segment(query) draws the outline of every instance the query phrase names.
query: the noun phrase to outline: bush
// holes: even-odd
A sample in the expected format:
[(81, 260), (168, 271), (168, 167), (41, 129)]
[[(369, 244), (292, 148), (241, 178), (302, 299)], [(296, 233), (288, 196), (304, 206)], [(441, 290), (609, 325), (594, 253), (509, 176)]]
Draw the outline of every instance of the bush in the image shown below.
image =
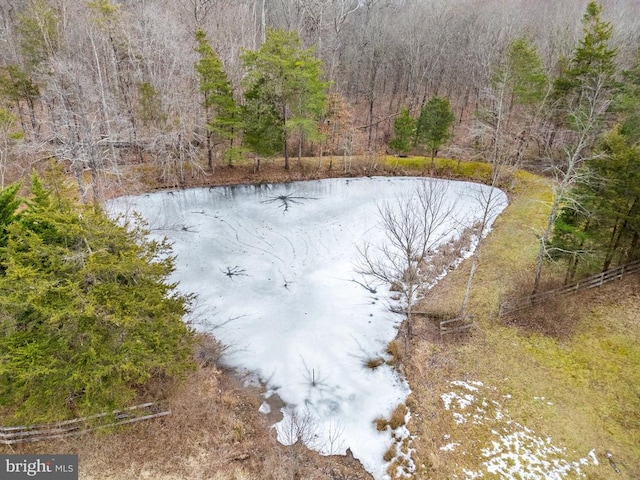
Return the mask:
[[(568, 338), (572, 336), (579, 322), (582, 306), (579, 301), (579, 297), (568, 295), (570, 296), (554, 296), (546, 298), (526, 307), (511, 313), (503, 317), (503, 322), (508, 325), (516, 326), (524, 332), (538, 333), (559, 339)], [(526, 278), (516, 278), (507, 297), (514, 298), (526, 297), (532, 291), (532, 286)], [(543, 292), (548, 289), (557, 288), (559, 283), (544, 283), (539, 291)]]
[(385, 363), (384, 359), (380, 357), (373, 357), (375, 358), (370, 358), (364, 361), (364, 366), (369, 369), (374, 370), (379, 367)]
[(210, 334), (201, 334), (196, 338), (194, 354), (196, 361), (201, 368), (205, 368), (217, 366), (220, 366), (220, 360), (227, 347)]
[(408, 410), (405, 404), (399, 404), (396, 408), (392, 414), (389, 423), (390, 429), (394, 430), (405, 424), (405, 420)]
[(113, 221), (100, 209), (76, 206), (65, 189), (62, 174), (51, 175), (46, 188), (40, 178), (34, 175), (31, 184), (32, 198), (25, 202), (26, 207), (8, 226), (5, 246), (0, 249), (0, 312), (0, 404), (13, 414), (13, 420), (28, 423), (52, 421), (126, 407), (137, 398), (139, 391), (152, 379), (178, 377), (194, 364), (191, 356), (193, 335), (182, 320), (191, 299), (176, 292), (176, 285), (166, 282), (174, 267), (168, 243), (146, 240), (146, 232), (139, 224), (122, 226)]

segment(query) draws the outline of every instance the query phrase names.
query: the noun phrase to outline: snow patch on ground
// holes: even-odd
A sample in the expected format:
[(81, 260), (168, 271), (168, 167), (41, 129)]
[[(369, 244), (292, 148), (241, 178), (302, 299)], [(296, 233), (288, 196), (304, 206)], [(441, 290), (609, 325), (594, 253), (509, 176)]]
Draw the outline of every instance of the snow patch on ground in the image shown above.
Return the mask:
[[(467, 480), (482, 478), (487, 475), (491, 478), (497, 477), (509, 480), (562, 480), (566, 478), (586, 478), (582, 467), (599, 464), (594, 449), (584, 457), (569, 461), (570, 454), (565, 448), (555, 445), (550, 437), (541, 437), (529, 428), (511, 419), (500, 403), (487, 398), (491, 392), (483, 393), (486, 388), (479, 382), (469, 382), (455, 381), (450, 383), (454, 390), (441, 395), (445, 410), (450, 411), (456, 424), (486, 425), (490, 429), (492, 437), (489, 445), (481, 449), (481, 454), (484, 459), (480, 470), (462, 469), (463, 478)], [(459, 441), (451, 441), (439, 448), (442, 452), (450, 452), (457, 448), (464, 448), (464, 439)], [(545, 401), (544, 397), (535, 397), (536, 400)], [(447, 435), (445, 440), (450, 440), (451, 436)], [(510, 395), (502, 397), (508, 399)], [(551, 401), (545, 404), (552, 405)]]

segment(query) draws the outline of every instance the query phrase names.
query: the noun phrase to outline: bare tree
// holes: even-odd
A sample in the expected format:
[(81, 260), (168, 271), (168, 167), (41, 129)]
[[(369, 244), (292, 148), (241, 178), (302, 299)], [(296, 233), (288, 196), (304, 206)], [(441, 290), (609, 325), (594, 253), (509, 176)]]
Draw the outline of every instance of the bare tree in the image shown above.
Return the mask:
[(189, 21), (193, 21), (193, 31), (194, 31), (202, 27), (213, 8), (216, 4), (218, 0), (178, 0), (179, 3), (189, 15)]
[(571, 202), (570, 191), (580, 180), (583, 173), (581, 168), (585, 161), (592, 157), (591, 149), (599, 132), (598, 123), (607, 110), (609, 103), (608, 99), (602, 99), (604, 90), (603, 83), (597, 83), (592, 91), (593, 95), (588, 100), (587, 107), (571, 114), (575, 126), (573, 131), (564, 131), (562, 137), (566, 137), (566, 142), (559, 152), (546, 145), (549, 158), (553, 159), (558, 157), (558, 164), (550, 167), (553, 177), (553, 198), (544, 231), (539, 235), (540, 245), (537, 257), (533, 294), (537, 293), (540, 285), (543, 263), (548, 254), (548, 245), (555, 221), (562, 204)]
[(460, 310), (459, 317), (463, 319), (466, 317), (468, 304), (475, 275), (480, 260), (481, 248), (481, 242), (488, 232), (490, 225), (504, 205), (504, 198), (496, 187), (499, 183), (505, 170), (510, 170), (508, 164), (493, 164), (493, 173), (490, 188), (478, 188), (475, 195), (477, 203), (481, 206), (482, 214), (480, 221), (474, 224), (475, 236), (472, 247), (473, 251), (470, 272)]
[(299, 442), (305, 445), (309, 445), (313, 443), (316, 438), (318, 429), (318, 424), (317, 420), (309, 410), (299, 411), (294, 407), (289, 407), (284, 419), (277, 426), (278, 437), (279, 441), (285, 445), (293, 445)]
[(609, 109), (615, 84), (614, 78), (616, 71), (614, 60), (618, 51), (610, 45), (613, 26), (602, 19), (602, 5), (595, 2), (589, 2), (583, 20), (583, 38), (576, 47), (569, 66), (555, 82), (554, 93), (556, 100), (555, 120), (557, 136), (561, 139), (560, 145), (546, 144), (547, 157), (551, 160), (554, 177), (554, 195), (546, 227), (541, 235), (533, 289), (532, 294), (536, 294), (539, 289), (544, 258), (547, 254), (547, 248), (556, 218), (562, 203), (567, 200), (569, 192), (578, 181), (582, 172), (581, 168), (588, 159), (594, 156), (594, 147), (598, 137), (612, 121)]
[(385, 242), (375, 247), (367, 244), (359, 250), (360, 255), (357, 271), (362, 275), (390, 285), (392, 289), (400, 294), (406, 311), (407, 325), (405, 340), (405, 350), (408, 340), (412, 335), (412, 320), (413, 306), (419, 297), (422, 285), (434, 279), (429, 277), (434, 274), (428, 267), (430, 257), (435, 253), (437, 246), (455, 230), (457, 225), (453, 216), (455, 202), (448, 194), (448, 183), (440, 180), (424, 179), (410, 196), (397, 198), (394, 203), (383, 203), (378, 207), (381, 223), (385, 238)]

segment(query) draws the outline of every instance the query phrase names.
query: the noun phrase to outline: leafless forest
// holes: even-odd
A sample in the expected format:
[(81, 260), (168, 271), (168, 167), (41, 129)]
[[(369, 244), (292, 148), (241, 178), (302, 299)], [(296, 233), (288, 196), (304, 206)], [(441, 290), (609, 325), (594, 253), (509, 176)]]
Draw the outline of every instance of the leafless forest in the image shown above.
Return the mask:
[[(123, 163), (142, 160), (158, 162), (165, 176), (182, 177), (185, 168), (196, 172), (204, 157), (206, 122), (196, 69), (195, 32), (202, 28), (223, 65), (239, 104), (243, 103), (242, 78), (246, 74), (241, 58), (243, 51), (259, 49), (270, 27), (298, 31), (304, 45), (313, 48), (322, 62), (324, 80), (330, 81), (329, 108), (324, 121), (328, 136), (323, 145), (306, 141), (304, 154), (313, 155), (321, 150), (340, 155), (383, 151), (393, 131), (393, 120), (403, 106), (415, 115), (429, 98), (438, 95), (449, 99), (456, 117), (452, 153), (460, 157), (482, 156), (468, 145), (478, 144), (477, 113), (484, 109), (503, 109), (511, 117), (501, 128), (513, 128), (511, 148), (524, 148), (523, 123), (531, 124), (531, 114), (515, 116), (513, 105), (496, 107), (495, 73), (513, 40), (524, 37), (535, 46), (550, 80), (566, 64), (582, 35), (582, 22), (587, 0), (121, 0), (0, 0), (0, 64), (4, 81), (1, 126), (3, 184), (29, 171), (34, 163), (53, 156), (74, 166), (74, 170), (118, 176)], [(615, 61), (620, 71), (631, 67), (636, 59), (640, 27), (640, 3), (636, 0), (602, 0), (603, 18), (612, 25), (611, 47), (618, 49)], [(533, 134), (526, 140), (527, 148), (536, 141)]]

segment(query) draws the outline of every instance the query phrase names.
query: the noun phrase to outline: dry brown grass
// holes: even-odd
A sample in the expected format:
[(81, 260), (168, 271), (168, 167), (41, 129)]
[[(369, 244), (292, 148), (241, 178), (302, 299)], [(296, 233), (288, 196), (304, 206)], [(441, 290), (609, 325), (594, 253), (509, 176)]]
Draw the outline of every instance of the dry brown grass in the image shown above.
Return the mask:
[(197, 478), (226, 480), (283, 479), (305, 478), (314, 479), (348, 478), (363, 479), (371, 478), (352, 457), (324, 457), (299, 445), (285, 447), (277, 442), (266, 417), (257, 411), (262, 401), (257, 388), (245, 388), (234, 374), (212, 367), (199, 368), (170, 397), (171, 416), (145, 422), (111, 433), (97, 433), (59, 441), (0, 448), (1, 453), (59, 453), (78, 454), (80, 462), (80, 478), (84, 480), (102, 479), (125, 480), (135, 479), (172, 480)]
[[(567, 448), (567, 455), (573, 460), (594, 449), (601, 465), (583, 468), (590, 479), (635, 478), (640, 466), (639, 421), (640, 399), (634, 386), (640, 383), (640, 327), (640, 285), (636, 278), (542, 305), (538, 309), (504, 321), (497, 316), (500, 301), (507, 295), (530, 287), (523, 279), (531, 281), (537, 249), (536, 232), (544, 226), (547, 191), (544, 184), (534, 178), (526, 178), (516, 186), (510, 205), (497, 221), (483, 245), (468, 310), (475, 316), (476, 329), (463, 341), (444, 344), (428, 340), (423, 334), (412, 338), (411, 354), (404, 362), (412, 393), (407, 401), (413, 416), (408, 426), (414, 437), (417, 461), (426, 467), (425, 479), (448, 480), (463, 469), (478, 470), (483, 459), (482, 448), (490, 447), (494, 437), (491, 426), (471, 423), (457, 424), (451, 413), (444, 410), (442, 395), (452, 390), (451, 380), (482, 381), (486, 386), (482, 393), (488, 402), (497, 401), (513, 420), (527, 426), (540, 435), (552, 437), (556, 444)], [(419, 307), (421, 311), (456, 311), (459, 307), (469, 273), (468, 261), (437, 285)], [(607, 450), (613, 452), (623, 472), (617, 476), (603, 455)], [(444, 452), (439, 448), (461, 438), (465, 446)], [(417, 317), (415, 331), (425, 331), (428, 317)], [(534, 399), (545, 397), (552, 405)], [(545, 277), (549, 278), (550, 269), (545, 269)]]
[(394, 444), (393, 446), (389, 447), (385, 452), (383, 459), (386, 462), (390, 462), (394, 458), (396, 454), (396, 449)]
[(385, 363), (385, 360), (381, 357), (373, 357), (375, 358), (370, 358), (365, 360), (364, 365), (367, 368), (373, 370), (377, 369)]
[(404, 350), (403, 343), (398, 337), (388, 344), (386, 348), (386, 352), (391, 358), (386, 362), (391, 366), (395, 367), (399, 366), (402, 362), (404, 358)]
[(383, 417), (379, 417), (374, 420), (374, 421), (377, 431), (381, 432), (386, 430), (389, 424), (387, 420)]
[(390, 429), (395, 430), (406, 423), (406, 416), (408, 412), (408, 409), (405, 404), (399, 404), (394, 410), (388, 422)]

